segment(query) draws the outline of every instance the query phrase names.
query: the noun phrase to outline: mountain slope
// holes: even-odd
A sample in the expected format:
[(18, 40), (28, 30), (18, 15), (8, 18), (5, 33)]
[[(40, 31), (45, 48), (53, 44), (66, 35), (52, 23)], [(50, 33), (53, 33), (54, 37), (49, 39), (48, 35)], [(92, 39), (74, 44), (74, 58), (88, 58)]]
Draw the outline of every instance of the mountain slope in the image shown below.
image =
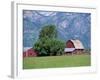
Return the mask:
[(52, 24), (56, 25), (57, 29), (58, 39), (60, 39), (64, 41), (66, 41), (70, 39), (77, 39), (81, 40), (83, 44), (85, 47), (86, 48), (90, 48), (91, 42), (90, 44), (91, 38), (91, 14), (89, 13), (77, 13), (73, 12), (75, 13), (71, 12), (56, 12), (40, 11), (24, 10), (23, 13), (23, 37), (24, 35), (23, 40), (23, 46), (26, 47), (32, 47), (37, 40), (38, 38), (39, 32), (42, 28), (45, 25)]

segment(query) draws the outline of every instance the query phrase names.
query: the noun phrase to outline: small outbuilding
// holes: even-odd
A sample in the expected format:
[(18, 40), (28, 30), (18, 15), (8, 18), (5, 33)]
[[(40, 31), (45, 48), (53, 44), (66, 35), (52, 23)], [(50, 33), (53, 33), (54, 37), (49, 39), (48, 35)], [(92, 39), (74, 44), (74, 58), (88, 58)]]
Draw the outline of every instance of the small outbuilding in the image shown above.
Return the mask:
[(23, 52), (23, 57), (33, 57), (37, 56), (37, 52), (32, 48), (29, 49)]
[(66, 43), (66, 48), (64, 50), (65, 54), (79, 54), (83, 53), (84, 49), (84, 47), (81, 41), (77, 39), (73, 40), (68, 40)]

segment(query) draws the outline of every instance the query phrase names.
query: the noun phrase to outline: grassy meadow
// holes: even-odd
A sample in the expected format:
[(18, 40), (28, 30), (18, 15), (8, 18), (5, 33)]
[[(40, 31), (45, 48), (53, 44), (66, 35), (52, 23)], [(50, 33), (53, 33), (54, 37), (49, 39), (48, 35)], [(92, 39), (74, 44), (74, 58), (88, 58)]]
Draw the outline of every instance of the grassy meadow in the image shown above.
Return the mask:
[(70, 55), (66, 56), (54, 56), (40, 57), (25, 57), (23, 60), (23, 69), (32, 69), (47, 68), (56, 68), (59, 67), (57, 68), (64, 67), (73, 67), (86, 66), (90, 66), (91, 64), (91, 62), (90, 55)]

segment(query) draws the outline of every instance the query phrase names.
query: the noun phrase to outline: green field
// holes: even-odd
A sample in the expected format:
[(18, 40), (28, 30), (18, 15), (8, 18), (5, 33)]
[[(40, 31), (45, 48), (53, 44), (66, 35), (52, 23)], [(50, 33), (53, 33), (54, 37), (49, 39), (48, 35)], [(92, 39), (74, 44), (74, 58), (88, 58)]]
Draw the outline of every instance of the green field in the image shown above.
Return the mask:
[(66, 56), (55, 56), (41, 57), (25, 57), (23, 60), (23, 69), (29, 69), (44, 68), (50, 68), (65, 67), (73, 67), (86, 66), (90, 66), (91, 64), (91, 62), (90, 55), (70, 55)]

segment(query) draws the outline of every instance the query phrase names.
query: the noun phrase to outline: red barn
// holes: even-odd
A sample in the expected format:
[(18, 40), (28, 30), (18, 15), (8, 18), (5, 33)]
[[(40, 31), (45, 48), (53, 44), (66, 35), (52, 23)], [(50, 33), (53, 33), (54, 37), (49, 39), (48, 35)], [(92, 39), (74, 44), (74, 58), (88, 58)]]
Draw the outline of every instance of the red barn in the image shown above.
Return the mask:
[(32, 49), (34, 48), (31, 48), (23, 52), (23, 57), (33, 57), (37, 56), (37, 52), (34, 50)]
[(76, 39), (77, 40), (68, 40), (66, 43), (66, 47), (64, 51), (67, 55), (67, 53), (72, 53), (79, 54), (83, 52), (84, 51), (84, 47), (81, 41)]

